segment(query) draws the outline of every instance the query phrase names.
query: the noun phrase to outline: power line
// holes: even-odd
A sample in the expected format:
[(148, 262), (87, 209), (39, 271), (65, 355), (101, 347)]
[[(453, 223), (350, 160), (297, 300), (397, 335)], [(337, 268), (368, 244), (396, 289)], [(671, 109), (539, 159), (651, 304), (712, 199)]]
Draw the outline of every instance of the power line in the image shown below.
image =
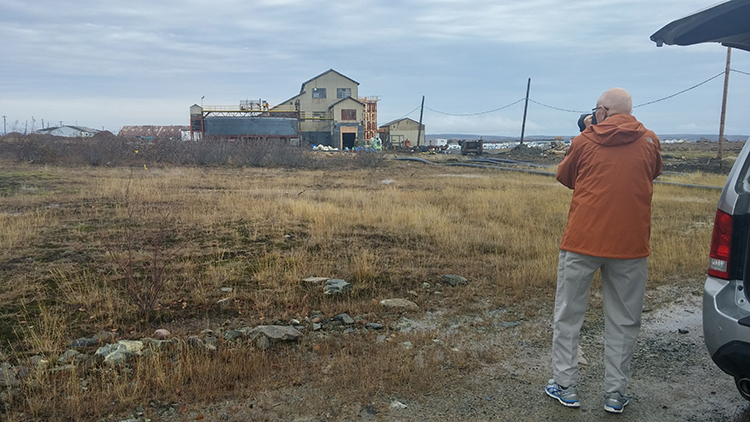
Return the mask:
[(636, 108), (652, 104), (666, 100), (696, 88), (712, 80), (724, 75), (724, 70), (716, 75), (708, 79), (693, 86), (678, 92), (669, 96), (648, 102), (633, 106), (633, 108)]
[(573, 110), (560, 108), (544, 104), (539, 102), (532, 99), (528, 100), (538, 105), (548, 108), (561, 111), (577, 113), (586, 113), (586, 111)]
[(750, 75), (750, 73), (749, 72), (739, 71), (741, 70), (732, 69), (730, 68), (731, 71), (747, 75)]
[(449, 113), (433, 109), (429, 107), (424, 107), (427, 109), (436, 113), (452, 116), (459, 116), (463, 117), (481, 115), (496, 112), (512, 106), (521, 102), (525, 100), (525, 97), (514, 102), (504, 106), (490, 110), (481, 112), (461, 114), (457, 114)]

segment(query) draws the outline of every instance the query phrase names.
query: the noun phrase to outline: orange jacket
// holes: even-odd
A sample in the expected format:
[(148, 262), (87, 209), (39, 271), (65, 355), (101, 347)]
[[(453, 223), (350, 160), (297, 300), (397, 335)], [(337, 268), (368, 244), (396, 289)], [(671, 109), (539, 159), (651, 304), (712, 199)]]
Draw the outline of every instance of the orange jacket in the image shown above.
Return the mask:
[(574, 191), (570, 206), (568, 221), (560, 246), (562, 250), (598, 257), (624, 259), (643, 258), (651, 253), (650, 241), (651, 203), (654, 179), (661, 174), (662, 164), (659, 139), (631, 115), (617, 114), (596, 125), (592, 125), (573, 140), (566, 156), (557, 168), (557, 180)]

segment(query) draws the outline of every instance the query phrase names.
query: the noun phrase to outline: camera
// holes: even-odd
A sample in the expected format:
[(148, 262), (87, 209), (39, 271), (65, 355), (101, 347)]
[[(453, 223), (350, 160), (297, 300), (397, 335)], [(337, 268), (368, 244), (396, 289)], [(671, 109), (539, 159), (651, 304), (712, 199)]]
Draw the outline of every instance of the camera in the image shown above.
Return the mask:
[(591, 116), (591, 124), (593, 125), (597, 124), (596, 115), (596, 113), (591, 114), (586, 113), (582, 114), (581, 114), (578, 120), (578, 126), (581, 132), (583, 132), (586, 128), (585, 122), (584, 121), (586, 117)]

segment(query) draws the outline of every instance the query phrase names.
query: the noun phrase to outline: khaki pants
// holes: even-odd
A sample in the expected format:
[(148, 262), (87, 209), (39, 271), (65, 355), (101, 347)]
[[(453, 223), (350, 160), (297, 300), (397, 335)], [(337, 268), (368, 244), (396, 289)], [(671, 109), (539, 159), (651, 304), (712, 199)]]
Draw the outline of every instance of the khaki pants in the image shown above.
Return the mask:
[(605, 350), (605, 392), (617, 391), (624, 395), (630, 375), (630, 365), (637, 336), (640, 330), (642, 309), (647, 276), (647, 258), (629, 259), (618, 259), (594, 257), (560, 250), (555, 308), (552, 356), (553, 377), (559, 385), (566, 387), (577, 383), (579, 334), (585, 316), (588, 298), (594, 273), (601, 268), (605, 332), (604, 336)]

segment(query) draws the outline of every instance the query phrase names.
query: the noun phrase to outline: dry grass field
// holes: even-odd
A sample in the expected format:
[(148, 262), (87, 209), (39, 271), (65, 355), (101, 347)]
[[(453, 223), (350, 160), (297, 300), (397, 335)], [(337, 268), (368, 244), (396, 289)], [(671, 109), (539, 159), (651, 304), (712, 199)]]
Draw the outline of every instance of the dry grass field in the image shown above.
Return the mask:
[[(358, 409), (379, 397), (440, 394), (451, 381), (498, 362), (506, 351), (500, 346), (480, 353), (424, 347), (419, 362), (404, 352), (400, 342), (409, 341), (418, 348), (433, 343), (430, 332), (400, 333), (398, 342), (377, 342), (377, 335), (393, 336), (401, 314), (379, 306), (383, 298), (408, 298), (419, 306), (413, 317), (439, 312), (445, 319), (503, 307), (511, 320), (522, 320), (549, 311), (555, 288), (558, 246), (565, 225), (571, 192), (549, 177), (492, 170), (391, 161), (378, 168), (340, 170), (336, 168), (310, 169), (153, 166), (125, 168), (41, 166), (4, 162), (0, 174), (0, 362), (29, 369), (19, 374), (20, 386), (2, 391), (6, 420), (117, 420), (140, 406), (154, 420), (155, 403), (181, 403), (186, 414), (223, 400), (254, 397), (263, 392), (299, 387), (315, 390), (320, 400), (298, 405), (307, 414), (346, 413), (350, 404)], [(53, 362), (78, 338), (91, 336), (104, 330), (117, 333), (117, 338), (140, 339), (163, 327), (182, 340), (207, 329), (273, 324), (288, 325), (293, 318), (304, 324), (317, 314), (328, 319), (345, 312), (356, 319), (354, 334), (336, 330), (314, 333), (309, 327), (300, 341), (265, 351), (220, 343), (215, 354), (182, 349), (176, 356), (146, 355), (122, 367), (100, 366), (57, 371), (36, 370), (39, 359)], [(718, 191), (655, 185), (649, 289), (669, 284), (696, 290), (704, 275)], [(326, 296), (320, 288), (300, 282), (309, 275), (346, 279), (354, 289), (345, 296)], [(661, 177), (664, 181), (721, 186), (726, 176), (695, 173)], [(442, 274), (457, 274), (469, 279), (466, 287), (441, 284)], [(518, 330), (530, 342), (549, 342), (547, 331)], [(384, 324), (384, 330), (364, 330), (366, 321)], [(649, 306), (658, 308), (661, 298), (649, 296)], [(229, 296), (229, 306), (216, 304)]]

